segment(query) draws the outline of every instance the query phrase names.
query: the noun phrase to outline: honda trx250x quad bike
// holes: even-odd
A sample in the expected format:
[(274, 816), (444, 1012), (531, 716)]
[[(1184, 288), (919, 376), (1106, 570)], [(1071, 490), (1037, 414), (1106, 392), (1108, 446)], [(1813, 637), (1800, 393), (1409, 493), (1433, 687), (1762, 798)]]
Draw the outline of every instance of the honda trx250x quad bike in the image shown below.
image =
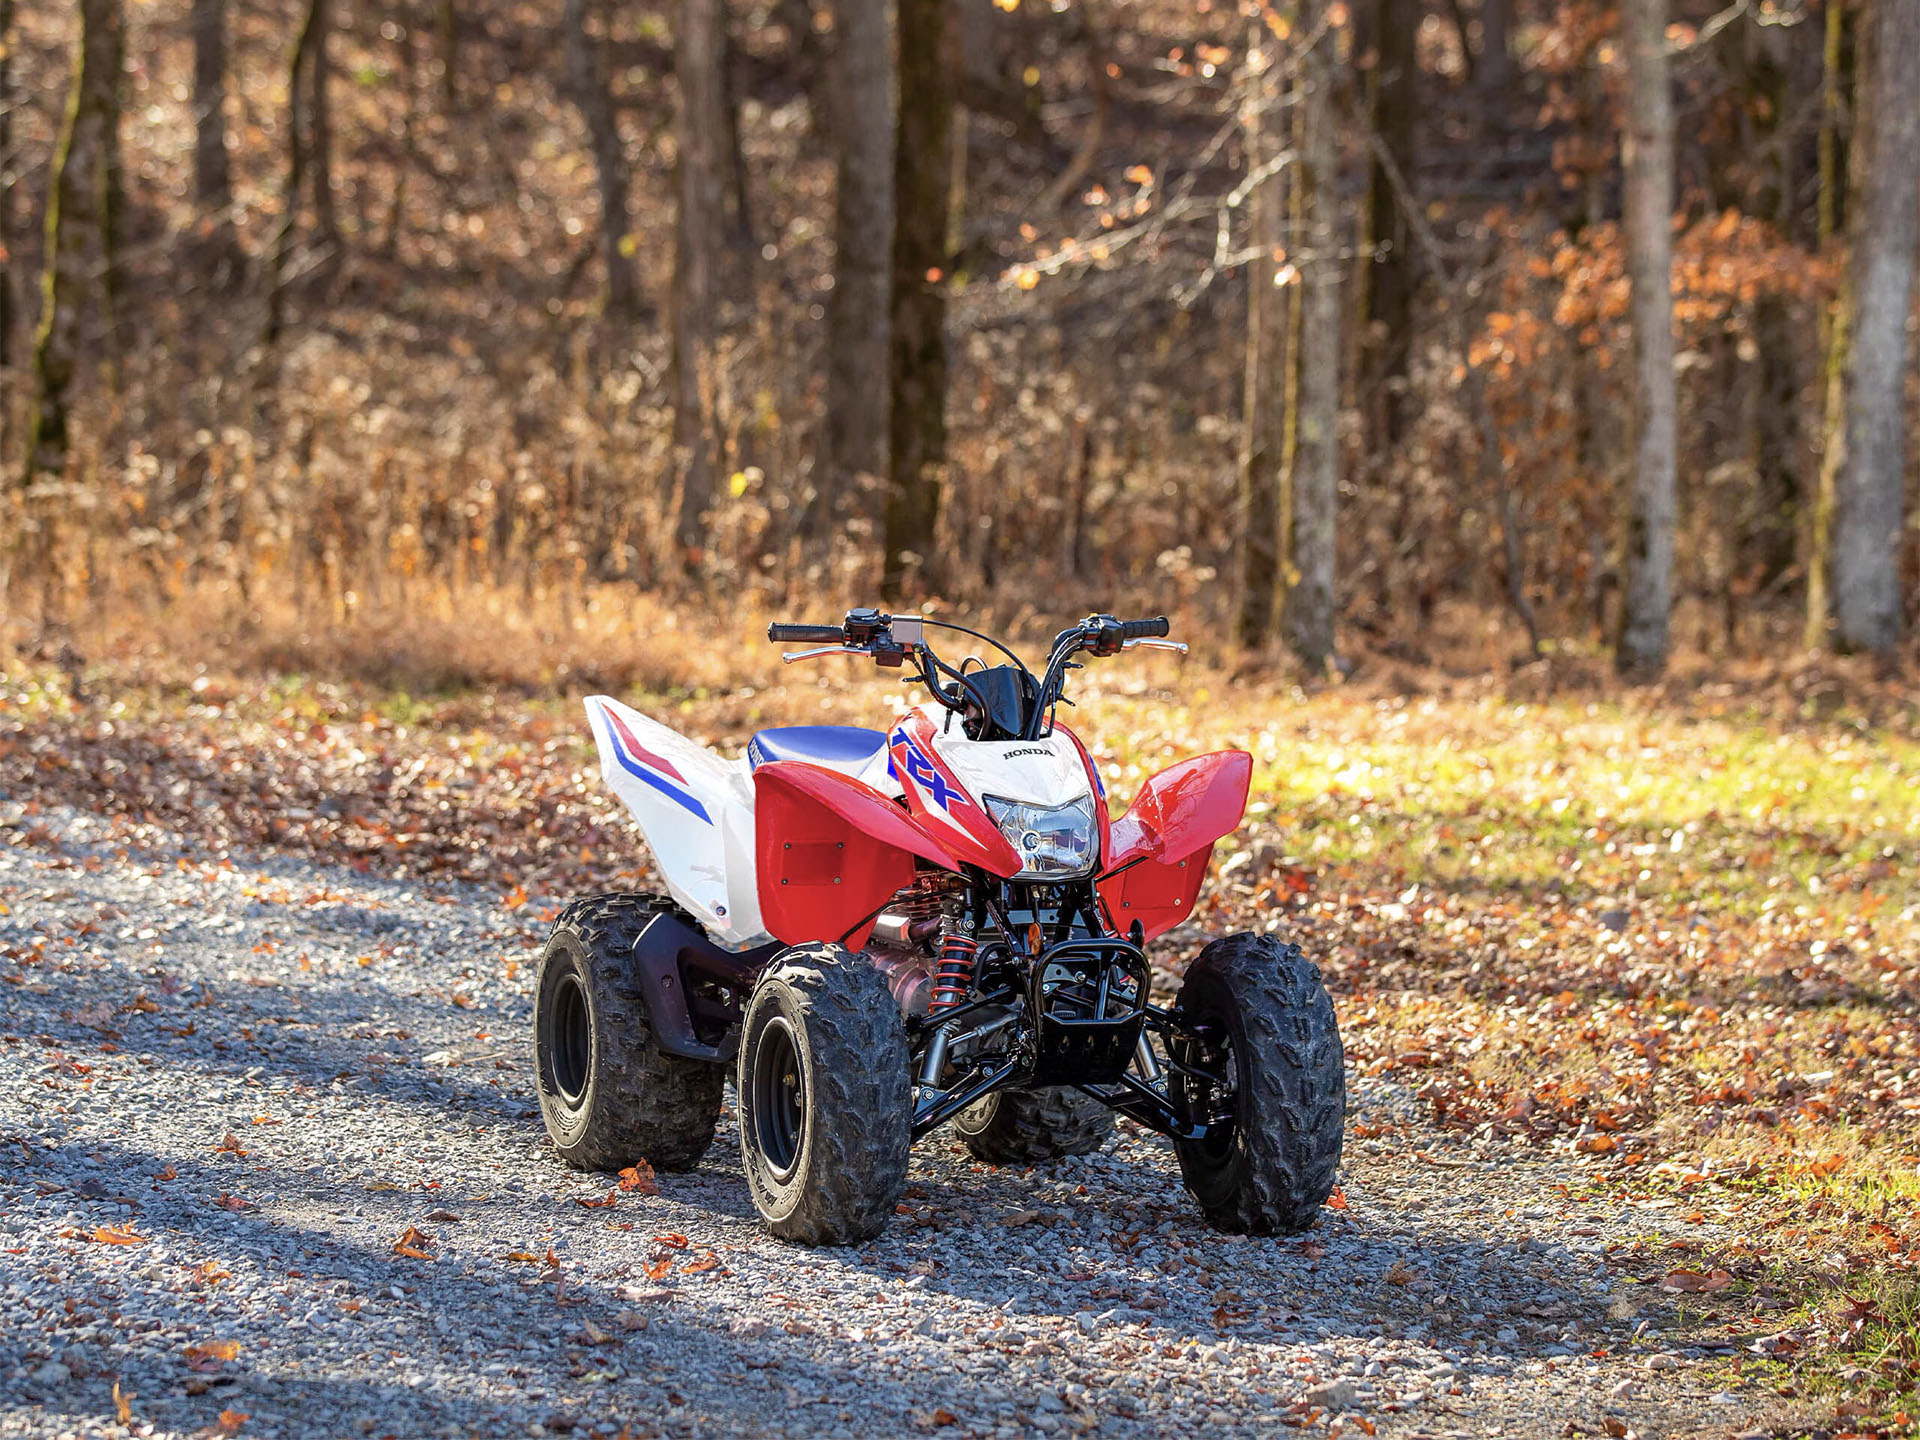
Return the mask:
[[(541, 959), (535, 1014), (538, 1089), (547, 1130), (565, 1161), (582, 1169), (691, 1169), (712, 1144), (728, 1066), (733, 1066), (744, 1168), (754, 1203), (774, 1235), (815, 1245), (859, 1242), (882, 1229), (904, 1190), (910, 1143), (948, 1122), (979, 1160), (1017, 1164), (1098, 1150), (1119, 1113), (1172, 1138), (1185, 1182), (1214, 1226), (1244, 1233), (1307, 1228), (1331, 1190), (1341, 1151), (1345, 1103), (1343, 1053), (1321, 973), (1290, 943), (1246, 932), (1213, 940), (1194, 960), (1170, 1009), (1151, 1002), (1146, 944), (1191, 914), (1217, 841), (1239, 827), (1249, 787), (1251, 756), (1232, 750), (1183, 760), (1148, 779), (1124, 817), (1110, 821), (1100, 774), (1079, 739), (1054, 717), (1077, 659), (1168, 643), (1168, 621), (1095, 615), (1059, 633), (1038, 676), (997, 640), (944, 621), (858, 609), (837, 625), (772, 625), (770, 640), (818, 644), (784, 659), (861, 655), (924, 686), (930, 698), (884, 731), (831, 725), (761, 730), (732, 762), (602, 695), (586, 701), (606, 780), (645, 832), (667, 894), (609, 894), (572, 901), (558, 918)], [(942, 660), (926, 638), (931, 627), (981, 640), (998, 662)]]

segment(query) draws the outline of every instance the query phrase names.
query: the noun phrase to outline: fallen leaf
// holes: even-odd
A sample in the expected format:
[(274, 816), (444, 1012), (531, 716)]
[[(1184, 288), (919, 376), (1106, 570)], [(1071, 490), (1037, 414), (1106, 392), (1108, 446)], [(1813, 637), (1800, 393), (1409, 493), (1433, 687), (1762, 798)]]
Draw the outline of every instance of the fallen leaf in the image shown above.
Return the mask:
[(131, 1424), (132, 1419), (131, 1401), (134, 1397), (131, 1391), (123, 1394), (120, 1381), (116, 1379), (113, 1384), (112, 1396), (116, 1409), (119, 1422), (123, 1426)]
[(1338, 1211), (1346, 1211), (1349, 1207), (1349, 1202), (1343, 1187), (1335, 1186), (1325, 1203), (1326, 1208)]
[(657, 1195), (659, 1191), (655, 1173), (650, 1164), (643, 1160), (620, 1171), (618, 1188), (622, 1191), (633, 1192), (645, 1195)]
[(575, 1202), (580, 1207), (589, 1209), (610, 1207), (616, 1204), (618, 1196), (617, 1191), (609, 1191), (604, 1197), (588, 1198), (576, 1197)]
[(241, 1349), (239, 1342), (234, 1340), (215, 1340), (186, 1346), (183, 1352), (188, 1361), (218, 1361), (229, 1362), (237, 1358)]
[(671, 1272), (673, 1268), (672, 1261), (661, 1259), (643, 1265), (643, 1272), (648, 1279), (657, 1281), (663, 1278)]
[(248, 1412), (241, 1412), (231, 1409), (223, 1409), (219, 1415), (216, 1426), (218, 1433), (223, 1436), (236, 1436), (250, 1417)]
[(688, 1274), (701, 1273), (719, 1268), (721, 1263), (715, 1255), (710, 1252), (700, 1258), (682, 1267), (682, 1273)]
[(405, 1257), (426, 1260), (434, 1258), (426, 1248), (436, 1243), (434, 1237), (410, 1225), (403, 1234), (393, 1243), (392, 1253)]
[(655, 1241), (671, 1248), (685, 1250), (690, 1243), (688, 1237), (683, 1234), (675, 1233), (667, 1233), (653, 1236)]
[(220, 1144), (215, 1148), (214, 1153), (219, 1154), (229, 1154), (237, 1158), (246, 1158), (250, 1152), (243, 1147), (237, 1137), (232, 1132), (228, 1132)]
[(105, 1226), (94, 1229), (90, 1238), (96, 1243), (123, 1246), (145, 1243), (145, 1237), (139, 1236), (128, 1227)]

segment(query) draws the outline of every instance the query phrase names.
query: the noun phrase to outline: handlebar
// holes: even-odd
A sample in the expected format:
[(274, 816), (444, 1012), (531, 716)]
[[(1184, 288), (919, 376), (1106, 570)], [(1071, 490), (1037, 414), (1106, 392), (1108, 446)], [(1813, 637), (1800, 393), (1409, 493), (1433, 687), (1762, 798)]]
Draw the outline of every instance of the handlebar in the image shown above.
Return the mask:
[(787, 663), (829, 655), (865, 655), (889, 669), (911, 664), (916, 678), (949, 710), (960, 712), (977, 703), (983, 711), (992, 708), (969, 676), (940, 658), (926, 642), (924, 628), (930, 624), (977, 638), (1001, 651), (1023, 676), (1028, 700), (1020, 733), (1010, 738), (1034, 739), (1052, 723), (1053, 708), (1061, 702), (1066, 671), (1079, 668), (1072, 657), (1084, 653), (1106, 658), (1139, 646), (1186, 653), (1186, 645), (1164, 639), (1171, 629), (1167, 616), (1127, 620), (1096, 613), (1057, 634), (1042, 673), (1037, 676), (1010, 650), (992, 637), (952, 622), (915, 615), (892, 615), (873, 608), (850, 609), (842, 625), (820, 625), (774, 622), (767, 629), (769, 641), (806, 643), (819, 647), (782, 656)]
[(815, 625), (776, 622), (768, 625), (768, 640), (775, 643), (790, 642), (836, 644), (844, 643), (847, 637), (845, 627), (841, 625)]

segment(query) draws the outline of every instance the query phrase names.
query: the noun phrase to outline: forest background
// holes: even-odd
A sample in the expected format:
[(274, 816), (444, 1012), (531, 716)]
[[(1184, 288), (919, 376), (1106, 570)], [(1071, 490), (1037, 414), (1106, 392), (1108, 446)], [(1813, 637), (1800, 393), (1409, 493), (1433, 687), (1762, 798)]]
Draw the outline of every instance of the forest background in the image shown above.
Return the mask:
[(1811, 648), (1900, 657), (1920, 578), (1903, 451), (1914, 408), (1906, 334), (1920, 216), (1920, 7), (1898, 3), (1327, 0), (1237, 7), (1210, 0), (853, 0), (816, 4), (249, 0), (0, 6), (0, 368), (9, 641), (45, 656), (103, 629), (219, 634), (240, 651), (382, 665), (416, 686), (595, 669), (614, 678), (686, 679), (646, 638), (700, 596), (729, 595), (735, 615), (934, 598), (1019, 624), (1038, 609), (1176, 610), (1284, 673), (1340, 674), (1373, 657), (1412, 667), (1659, 675), (1671, 654), (1790, 663)]

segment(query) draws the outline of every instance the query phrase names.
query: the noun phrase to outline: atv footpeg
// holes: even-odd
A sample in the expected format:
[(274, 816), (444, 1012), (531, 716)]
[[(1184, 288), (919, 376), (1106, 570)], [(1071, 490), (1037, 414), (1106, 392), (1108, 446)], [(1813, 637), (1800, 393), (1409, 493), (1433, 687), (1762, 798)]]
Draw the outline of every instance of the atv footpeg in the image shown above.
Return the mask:
[(1037, 1039), (1034, 1084), (1096, 1084), (1116, 1082), (1132, 1061), (1142, 1028), (1149, 990), (1149, 970), (1144, 951), (1127, 941), (1112, 938), (1067, 940), (1044, 951), (1032, 968), (1028, 1001)]

